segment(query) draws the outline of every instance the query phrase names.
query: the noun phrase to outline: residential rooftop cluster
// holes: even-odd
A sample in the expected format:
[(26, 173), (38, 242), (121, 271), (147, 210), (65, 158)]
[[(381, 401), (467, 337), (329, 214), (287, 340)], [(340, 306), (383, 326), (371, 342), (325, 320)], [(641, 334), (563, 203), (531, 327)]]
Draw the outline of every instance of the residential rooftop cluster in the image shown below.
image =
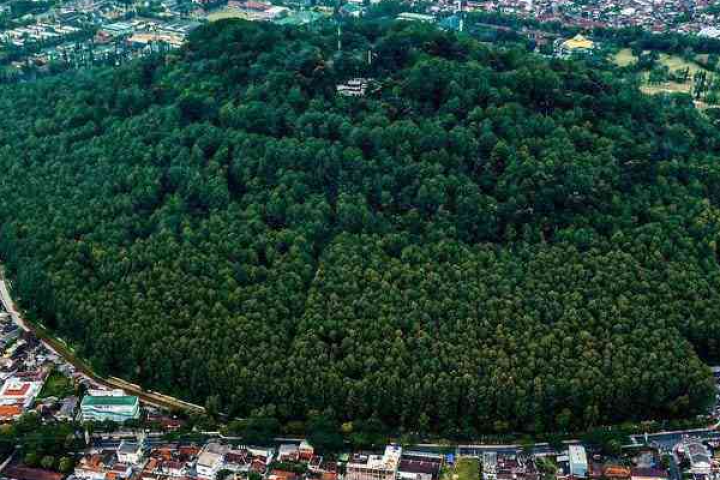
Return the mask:
[(535, 18), (542, 21), (557, 21), (586, 28), (601, 27), (611, 28), (640, 27), (653, 32), (671, 32), (696, 34), (701, 32), (708, 33), (707, 27), (716, 27), (720, 19), (715, 9), (710, 8), (713, 4), (712, 0), (590, 0), (586, 1), (570, 0), (467, 0), (467, 10), (495, 11), (503, 13)]

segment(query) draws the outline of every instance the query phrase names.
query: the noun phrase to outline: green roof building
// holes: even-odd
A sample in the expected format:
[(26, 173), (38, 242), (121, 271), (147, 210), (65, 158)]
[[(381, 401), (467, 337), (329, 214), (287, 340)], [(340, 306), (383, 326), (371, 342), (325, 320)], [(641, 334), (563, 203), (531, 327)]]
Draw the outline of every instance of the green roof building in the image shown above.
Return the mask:
[(81, 403), (81, 413), (83, 421), (102, 421), (109, 420), (121, 423), (127, 420), (140, 418), (140, 406), (138, 397), (126, 395), (122, 390), (113, 390), (111, 391), (90, 391), (83, 399)]

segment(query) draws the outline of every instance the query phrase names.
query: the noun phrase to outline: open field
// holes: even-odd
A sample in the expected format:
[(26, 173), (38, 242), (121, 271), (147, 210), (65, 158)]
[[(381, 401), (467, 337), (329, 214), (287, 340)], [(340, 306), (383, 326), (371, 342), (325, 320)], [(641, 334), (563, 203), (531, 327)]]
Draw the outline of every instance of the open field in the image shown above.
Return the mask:
[(632, 52), (631, 48), (623, 48), (615, 55), (613, 60), (616, 65), (623, 67), (631, 65), (635, 63), (636, 59)]
[(208, 14), (207, 17), (208, 21), (212, 22), (224, 19), (233, 18), (247, 19), (247, 14), (235, 9), (225, 8), (213, 12)]
[(479, 459), (468, 457), (458, 458), (454, 468), (450, 468), (446, 470), (443, 476), (443, 480), (480, 480), (480, 466)]
[[(647, 94), (672, 93), (691, 93), (692, 87), (692, 76), (699, 71), (705, 70), (702, 66), (694, 62), (686, 60), (679, 56), (660, 52), (657, 64), (666, 66), (671, 73), (688, 68), (690, 79), (687, 83), (683, 83), (668, 81), (658, 84), (648, 84), (648, 72), (642, 73), (643, 83), (641, 90)], [(636, 59), (630, 48), (625, 48), (618, 51), (613, 58), (614, 63), (621, 67), (628, 66), (634, 64)]]
[(682, 70), (689, 67), (690, 74), (691, 76), (700, 71), (705, 69), (696, 63), (687, 61), (679, 56), (662, 53), (659, 56), (659, 62), (660, 64), (668, 67), (671, 72), (678, 70)]
[(51, 397), (63, 398), (73, 393), (74, 389), (70, 379), (56, 371), (52, 371), (38, 396), (41, 399)]

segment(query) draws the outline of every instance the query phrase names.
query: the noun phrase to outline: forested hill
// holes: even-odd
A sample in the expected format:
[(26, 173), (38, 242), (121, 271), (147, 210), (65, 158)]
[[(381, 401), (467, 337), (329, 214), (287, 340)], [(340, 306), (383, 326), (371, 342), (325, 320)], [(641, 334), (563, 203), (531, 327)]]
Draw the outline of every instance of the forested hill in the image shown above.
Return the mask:
[[(284, 420), (301, 419), (310, 410), (325, 410), (339, 420), (377, 418), (392, 426), (448, 432), (556, 431), (625, 420), (693, 415), (706, 409), (714, 394), (710, 373), (700, 358), (720, 356), (720, 270), (716, 253), (720, 224), (720, 132), (709, 115), (694, 110), (688, 98), (664, 101), (645, 96), (610, 69), (542, 58), (511, 48), (493, 48), (419, 25), (358, 23), (345, 28), (342, 54), (337, 54), (334, 28), (314, 32), (227, 20), (199, 29), (179, 55), (107, 70), (85, 71), (0, 90), (0, 250), (25, 306), (74, 343), (100, 369), (198, 402), (217, 394), (222, 409), (234, 415), (265, 414)], [(335, 86), (356, 75), (375, 79), (364, 99), (339, 96)], [(364, 65), (370, 45), (374, 53), (372, 66)]]

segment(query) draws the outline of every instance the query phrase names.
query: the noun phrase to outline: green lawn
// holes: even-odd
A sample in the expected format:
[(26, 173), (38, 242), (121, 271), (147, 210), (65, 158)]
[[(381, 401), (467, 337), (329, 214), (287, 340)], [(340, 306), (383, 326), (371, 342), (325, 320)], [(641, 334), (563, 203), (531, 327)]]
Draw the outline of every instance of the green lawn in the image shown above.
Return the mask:
[(222, 10), (215, 11), (208, 14), (207, 17), (208, 21), (212, 22), (224, 19), (233, 18), (247, 19), (247, 14), (243, 12), (233, 9), (220, 9)]
[(631, 48), (622, 48), (614, 57), (614, 61), (618, 66), (623, 67), (631, 65), (635, 63), (636, 59), (632, 52)]
[(480, 480), (480, 464), (479, 459), (475, 458), (463, 457), (465, 458), (459, 458), (456, 463), (454, 469), (448, 469), (444, 476), (444, 480)]
[(38, 397), (40, 399), (51, 397), (63, 398), (71, 395), (74, 393), (74, 389), (71, 380), (67, 377), (56, 371), (53, 371), (49, 376), (44, 385)]
[[(660, 52), (657, 65), (667, 66), (671, 73), (688, 68), (691, 80), (685, 83), (680, 83), (671, 81), (650, 85), (648, 82), (648, 72), (641, 73), (643, 80), (641, 90), (646, 93), (650, 94), (667, 93), (690, 93), (692, 89), (692, 78), (695, 73), (705, 69), (700, 65), (692, 61), (688, 61), (679, 56)], [(621, 67), (632, 65), (637, 61), (630, 48), (625, 48), (618, 51), (613, 58), (614, 63)]]

